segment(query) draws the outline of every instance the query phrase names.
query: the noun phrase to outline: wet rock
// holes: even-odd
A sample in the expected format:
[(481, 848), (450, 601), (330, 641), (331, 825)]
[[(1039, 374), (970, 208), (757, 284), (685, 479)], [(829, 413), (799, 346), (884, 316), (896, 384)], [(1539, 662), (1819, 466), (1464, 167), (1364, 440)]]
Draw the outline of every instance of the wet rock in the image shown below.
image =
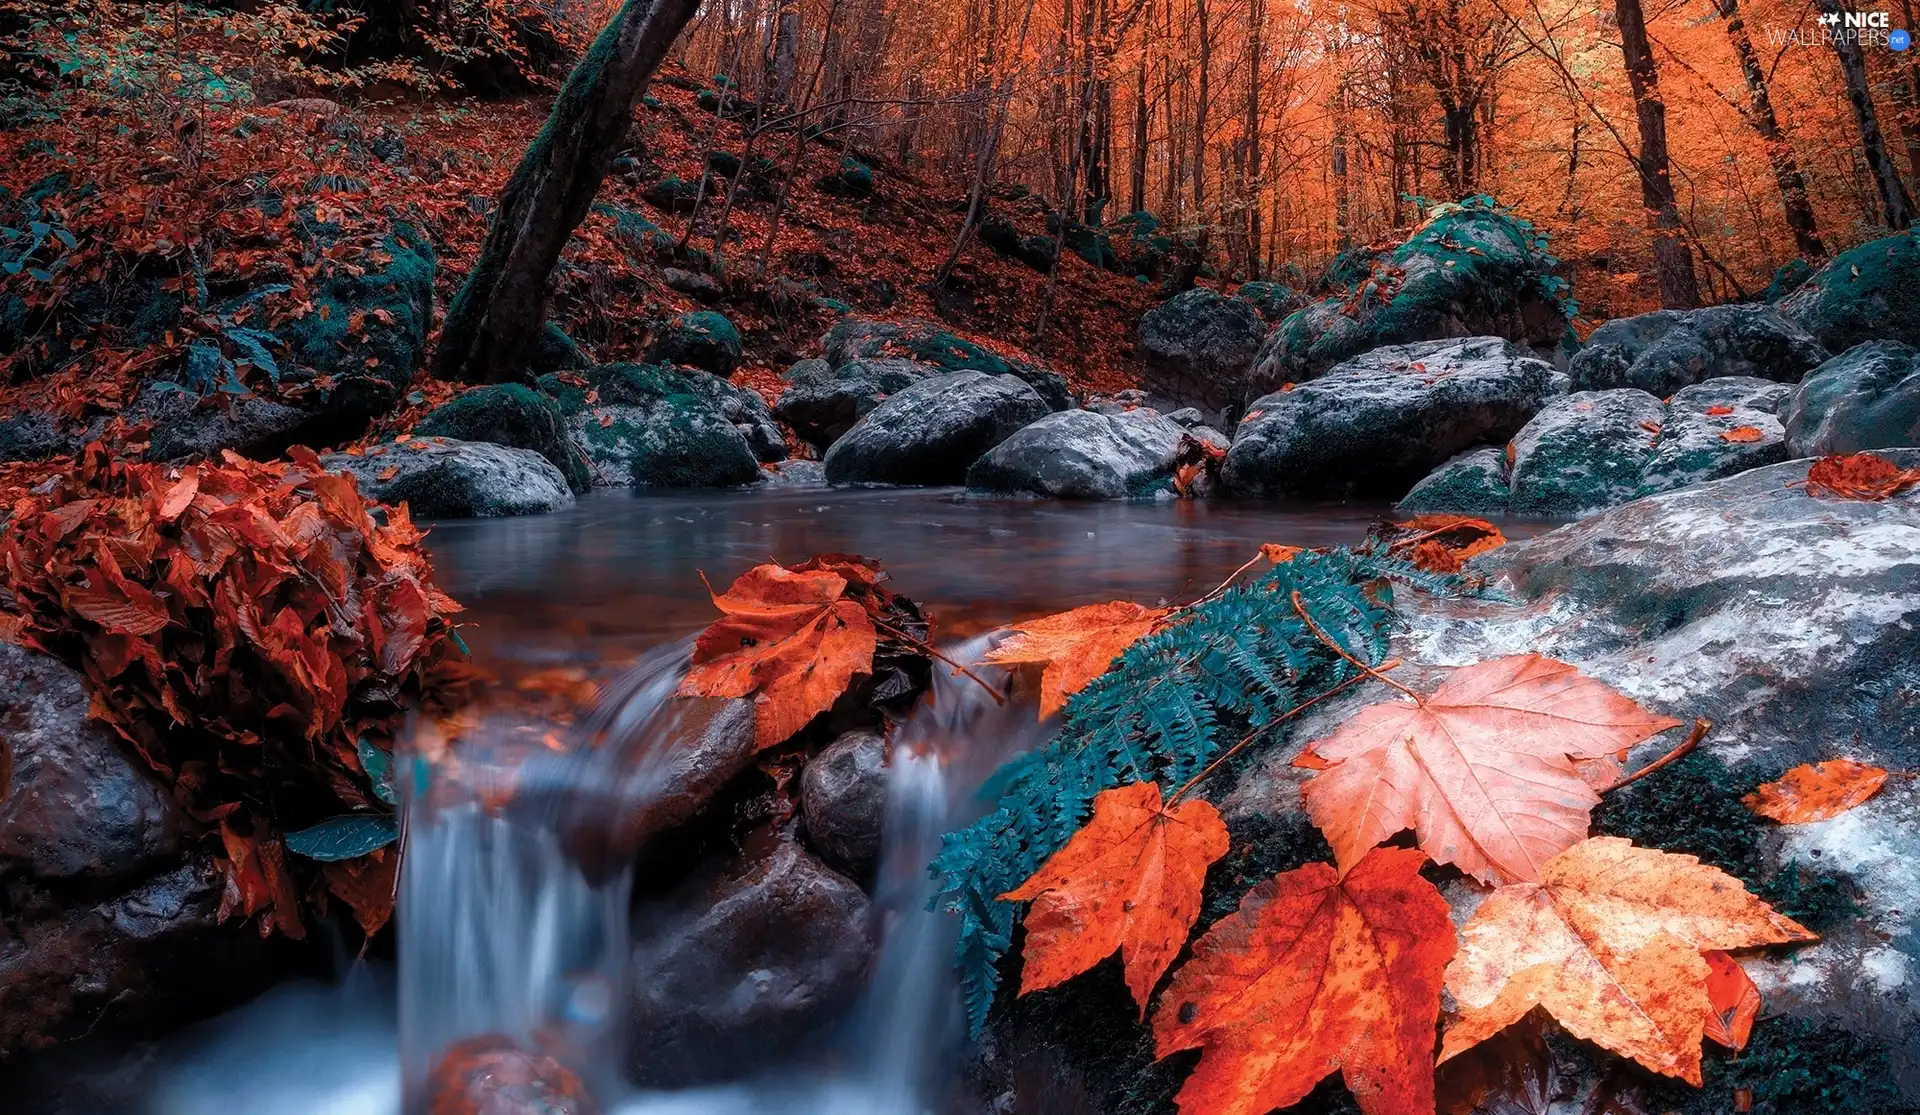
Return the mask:
[(881, 734), (869, 731), (855, 731), (840, 736), (807, 763), (802, 775), (802, 804), (807, 842), (830, 866), (854, 878), (867, 878), (878, 865), (885, 817), (887, 742)]
[(1786, 410), (1786, 436), (1788, 451), (1794, 456), (1816, 456), (1920, 445), (1920, 351), (1899, 342), (1875, 342), (1858, 345), (1818, 367), (1800, 386)]
[(1356, 355), (1383, 346), (1454, 337), (1499, 336), (1543, 356), (1550, 356), (1568, 325), (1548, 258), (1532, 227), (1505, 212), (1465, 203), (1436, 206), (1427, 222), (1409, 240), (1381, 258), (1364, 264), (1357, 254), (1352, 270), (1334, 269), (1353, 291), (1325, 298), (1290, 315), (1268, 335), (1256, 360), (1252, 394), (1272, 391), (1284, 382), (1303, 382)]
[(1889, 340), (1920, 347), (1920, 305), (1912, 295), (1920, 286), (1920, 241), (1911, 230), (1866, 243), (1838, 255), (1778, 304), (1781, 313), (1802, 325), (1831, 353), (1840, 353), (1866, 341)]
[(696, 879), (663, 898), (640, 901), (634, 911), (628, 990), (627, 1072), (645, 1086), (670, 1087), (736, 1078), (742, 1064), (764, 1064), (822, 1031), (859, 996), (875, 954), (867, 898), (856, 884), (825, 866), (794, 842), (784, 840), (732, 870)]
[(1514, 437), (1510, 482), (1513, 510), (1524, 514), (1577, 515), (1627, 502), (1637, 493), (1666, 413), (1658, 398), (1636, 389), (1576, 392), (1545, 408)]
[(923, 379), (888, 397), (834, 443), (824, 458), (826, 477), (833, 483), (879, 483), (937, 485), (962, 483), (973, 463), (1019, 429), (1047, 415), (1049, 406), (1033, 388), (1014, 376), (965, 371)]
[(88, 718), (89, 698), (80, 675), (56, 660), (12, 644), (0, 643), (0, 879), (23, 874), (37, 880), (122, 879), (177, 857), (187, 823), (161, 785), (111, 730)]
[(1636, 388), (1663, 398), (1686, 386), (1717, 377), (1755, 377), (1795, 384), (1830, 355), (1808, 332), (1769, 305), (1725, 305), (1687, 311), (1662, 310), (1607, 322), (1594, 331), (1571, 361), (1570, 375), (1577, 390)]
[(1501, 447), (1482, 447), (1464, 452), (1441, 465), (1417, 484), (1397, 505), (1400, 510), (1416, 514), (1439, 512), (1475, 515), (1502, 514), (1510, 511), (1511, 493), (1507, 483), (1505, 453)]
[(1104, 414), (1082, 409), (1057, 412), (1019, 430), (974, 463), (965, 477), (969, 488), (995, 492), (1021, 492), (1066, 499), (1116, 499), (1149, 494), (1156, 486), (1164, 488), (1170, 482), (1185, 429), (1148, 409)]
[(439, 437), (463, 441), (484, 442), (531, 450), (546, 458), (564, 476), (570, 489), (578, 495), (591, 489), (591, 475), (585, 456), (568, 438), (561, 413), (554, 401), (519, 383), (474, 388), (430, 412), (412, 431), (418, 437)]
[(758, 462), (745, 434), (708, 399), (717, 389), (695, 385), (696, 373), (652, 365), (620, 364), (600, 366), (585, 374), (586, 387), (548, 377), (539, 386), (557, 399), (572, 441), (586, 453), (597, 484), (672, 488), (723, 487), (753, 483), (759, 476)]
[(485, 1035), (455, 1044), (433, 1068), (429, 1090), (430, 1115), (597, 1115), (600, 1110), (578, 1076), (550, 1055), (525, 1051), (503, 1035)]
[(650, 360), (688, 366), (724, 376), (730, 373), (738, 364), (742, 354), (742, 340), (738, 331), (726, 315), (713, 311), (693, 311), (679, 316), (651, 348), (648, 355)]
[(1253, 302), (1195, 287), (1146, 312), (1139, 323), (1138, 348), (1144, 362), (1143, 385), (1151, 392), (1216, 413), (1241, 410), (1252, 396), (1251, 365), (1268, 328)]
[(1789, 454), (1779, 413), (1794, 392), (1791, 385), (1748, 377), (1722, 377), (1684, 388), (1670, 398), (1636, 496), (1649, 495), (1702, 483), (1786, 460)]
[(487, 518), (546, 513), (570, 506), (574, 500), (565, 476), (548, 460), (533, 450), (487, 443), (425, 437), (402, 444), (387, 443), (363, 455), (332, 454), (321, 459), (327, 469), (354, 475), (363, 494), (386, 504), (408, 503), (412, 514), (419, 518)]
[(835, 369), (824, 360), (804, 360), (792, 366), (783, 376), (790, 384), (777, 402), (774, 413), (817, 449), (824, 450), (887, 397), (931, 375), (939, 374), (936, 368), (910, 360), (887, 358), (857, 358)]
[(910, 318), (887, 321), (862, 317), (848, 317), (836, 322), (824, 337), (824, 358), (836, 368), (861, 358), (906, 358), (944, 372), (974, 370), (993, 375), (1011, 374), (1031, 385), (1054, 411), (1073, 405), (1066, 382), (1059, 374), (1024, 360), (1005, 358), (932, 322)]
[(1400, 497), (1437, 465), (1476, 443), (1506, 440), (1565, 390), (1565, 379), (1551, 367), (1497, 336), (1384, 347), (1343, 363), (1316, 380), (1256, 400), (1239, 425), (1222, 473), (1229, 490), (1245, 496), (1311, 496)]

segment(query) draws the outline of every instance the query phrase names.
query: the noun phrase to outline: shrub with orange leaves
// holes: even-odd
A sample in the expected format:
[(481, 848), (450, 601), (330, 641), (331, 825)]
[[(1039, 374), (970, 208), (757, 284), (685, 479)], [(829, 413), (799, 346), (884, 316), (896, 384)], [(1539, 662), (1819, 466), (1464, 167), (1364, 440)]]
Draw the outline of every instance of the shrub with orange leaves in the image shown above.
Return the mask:
[[(0, 532), (0, 638), (55, 656), (83, 673), (92, 693), (92, 715), (113, 727), (171, 788), (177, 800), (223, 840), (230, 912), (263, 915), (261, 930), (301, 935), (299, 895), (315, 871), (305, 857), (288, 856), (283, 834), (328, 822), (355, 836), (307, 853), (331, 861), (355, 860), (391, 840), (389, 734), (408, 705), (450, 701), (462, 675), (451, 618), (460, 606), (435, 587), (419, 531), (403, 507), (382, 508), (361, 497), (351, 477), (326, 472), (312, 452), (296, 449), (291, 462), (253, 463), (228, 452), (222, 462), (175, 468), (116, 460), (98, 442), (30, 488), (13, 487)], [(385, 920), (357, 883), (362, 873), (335, 873), (364, 926)]]

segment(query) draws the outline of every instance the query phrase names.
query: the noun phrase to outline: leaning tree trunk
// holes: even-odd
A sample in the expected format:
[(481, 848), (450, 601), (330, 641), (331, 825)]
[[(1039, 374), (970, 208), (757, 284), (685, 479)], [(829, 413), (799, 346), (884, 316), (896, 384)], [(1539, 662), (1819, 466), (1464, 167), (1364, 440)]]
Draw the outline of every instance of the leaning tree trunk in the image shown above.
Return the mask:
[(1636, 160), (1644, 206), (1648, 214), (1656, 273), (1659, 282), (1663, 309), (1690, 309), (1702, 304), (1689, 244), (1685, 238), (1671, 178), (1671, 165), (1667, 144), (1665, 108), (1659, 90), (1657, 69), (1646, 30), (1641, 0), (1616, 0), (1616, 13), (1630, 85), (1634, 96), (1640, 137), (1640, 151)]
[[(1887, 148), (1872, 99), (1863, 52), (1857, 39), (1851, 38), (1837, 25), (1834, 29), (1834, 44), (1840, 61), (1848, 96), (1861, 138), (1863, 150), (1881, 199), (1883, 216), (1887, 225), (1894, 229), (1904, 229), (1913, 223), (1913, 205)], [(1836, 0), (1819, 0), (1822, 12), (1837, 15), (1841, 12)]]
[(445, 378), (475, 382), (501, 382), (524, 377), (528, 350), (545, 321), (550, 298), (548, 279), (574, 229), (580, 224), (630, 126), (633, 110), (655, 70), (697, 7), (697, 0), (626, 0), (565, 83), (544, 128), (531, 143), (504, 191), (480, 255), (445, 318), (436, 359), (437, 373)]
[(1717, 0), (1727, 33), (1740, 63), (1749, 93), (1748, 119), (1763, 140), (1782, 200), (1785, 216), (1800, 255), (1811, 260), (1823, 258), (1827, 252), (1819, 234), (1804, 175), (1781, 129), (1772, 103), (1768, 80), (1754, 49), (1736, 0)]

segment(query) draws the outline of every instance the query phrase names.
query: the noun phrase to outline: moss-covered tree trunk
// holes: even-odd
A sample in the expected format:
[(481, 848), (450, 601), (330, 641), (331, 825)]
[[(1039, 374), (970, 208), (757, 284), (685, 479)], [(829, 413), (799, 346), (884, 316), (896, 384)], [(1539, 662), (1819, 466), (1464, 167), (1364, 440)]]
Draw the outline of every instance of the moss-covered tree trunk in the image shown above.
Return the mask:
[(435, 366), (442, 377), (473, 382), (500, 382), (523, 378), (531, 345), (545, 323), (550, 296), (547, 282), (569, 237), (584, 217), (630, 125), (633, 109), (658, 65), (697, 7), (697, 0), (626, 0), (567, 80), (543, 129), (530, 145), (505, 189), (481, 253), (444, 322)]

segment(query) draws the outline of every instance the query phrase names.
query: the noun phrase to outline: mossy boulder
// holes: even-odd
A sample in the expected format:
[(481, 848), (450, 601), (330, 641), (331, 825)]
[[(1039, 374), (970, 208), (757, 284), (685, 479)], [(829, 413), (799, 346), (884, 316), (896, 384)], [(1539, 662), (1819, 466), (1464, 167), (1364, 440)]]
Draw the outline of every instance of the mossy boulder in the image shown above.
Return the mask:
[(1269, 335), (1257, 359), (1254, 378), (1260, 392), (1287, 382), (1302, 382), (1355, 355), (1381, 346), (1465, 336), (1498, 336), (1549, 357), (1567, 329), (1567, 315), (1544, 238), (1526, 222), (1480, 198), (1439, 207), (1411, 238), (1374, 263), (1349, 293), (1326, 297), (1289, 315)]
[(1786, 445), (1794, 456), (1816, 456), (1920, 445), (1920, 351), (1900, 342), (1872, 342), (1855, 346), (1817, 368), (1800, 385), (1786, 411)]
[(757, 391), (708, 372), (681, 369), (682, 374), (697, 393), (707, 400), (716, 411), (739, 431), (759, 461), (769, 463), (781, 461), (788, 455), (785, 438), (769, 406)]
[(1866, 341), (1890, 340), (1920, 347), (1920, 301), (1913, 293), (1920, 289), (1920, 240), (1913, 229), (1863, 244), (1840, 254), (1777, 304), (1781, 312), (1807, 329), (1829, 352), (1838, 353)]
[(432, 320), (436, 257), (425, 232), (410, 223), (396, 222), (376, 252), (363, 259), (360, 273), (338, 266), (311, 291), (309, 311), (278, 326), (276, 332), (297, 367), (332, 379), (324, 406), (343, 418), (368, 420), (389, 412), (404, 395), (414, 373), (422, 366)]
[(724, 376), (732, 372), (741, 359), (743, 348), (741, 335), (730, 319), (718, 311), (702, 310), (682, 314), (665, 329), (651, 347), (648, 354), (650, 360), (688, 366)]
[(1717, 377), (1682, 389), (1664, 402), (1634, 388), (1574, 393), (1548, 405), (1503, 448), (1494, 445), (1472, 450), (1443, 464), (1413, 488), (1398, 505), (1402, 511), (1484, 514), (1507, 512), (1542, 515), (1586, 515), (1639, 498), (1697, 485), (1782, 461), (1788, 454), (1781, 413), (1794, 391), (1790, 385), (1753, 377)]
[(854, 199), (866, 199), (874, 193), (875, 185), (874, 173), (867, 164), (850, 156), (843, 156), (834, 172), (821, 178), (818, 184), (823, 191), (833, 196)]
[[(594, 208), (612, 222), (612, 237), (636, 262), (645, 260), (673, 258), (678, 240), (644, 215), (622, 207), (603, 203)], [(691, 208), (691, 194), (687, 205)]]
[(551, 399), (520, 383), (475, 387), (429, 413), (412, 431), (419, 437), (441, 437), (463, 441), (488, 442), (531, 450), (543, 456), (561, 472), (573, 493), (584, 493), (592, 487), (591, 473), (584, 455), (569, 439), (559, 407)]
[(596, 367), (584, 375), (585, 387), (548, 376), (539, 385), (556, 399), (573, 442), (587, 455), (596, 484), (674, 488), (728, 487), (752, 483), (760, 476), (758, 462), (746, 436), (720, 412), (691, 378), (694, 374), (674, 368), (640, 364), (618, 364)]
[(1277, 323), (1304, 306), (1309, 300), (1307, 296), (1282, 283), (1263, 280), (1251, 280), (1240, 284), (1233, 292), (1232, 296), (1253, 305), (1263, 321), (1269, 324)]
[(546, 322), (535, 339), (529, 359), (529, 370), (534, 378), (556, 372), (581, 370), (591, 365), (591, 360), (572, 337), (557, 322)]
[(1057, 373), (1025, 360), (1003, 357), (932, 322), (914, 318), (883, 320), (865, 317), (847, 317), (835, 323), (824, 337), (824, 358), (835, 368), (859, 358), (906, 358), (944, 372), (974, 370), (993, 375), (1012, 375), (1028, 383), (1056, 411), (1073, 405), (1066, 380)]
[(1577, 390), (1634, 387), (1663, 398), (1686, 386), (1716, 377), (1756, 377), (1794, 384), (1830, 356), (1813, 336), (1772, 307), (1760, 305), (1725, 305), (1686, 311), (1663, 310), (1610, 321), (1594, 331), (1570, 362), (1570, 375)]
[(693, 211), (701, 193), (700, 182), (686, 182), (675, 175), (669, 175), (648, 185), (641, 193), (642, 200), (658, 209), (668, 213), (685, 214)]
[(443, 438), (415, 438), (403, 443), (381, 443), (361, 455), (333, 454), (321, 459), (328, 470), (353, 474), (363, 495), (387, 504), (407, 503), (415, 516), (422, 518), (490, 518), (544, 513), (570, 506), (574, 500), (565, 477), (545, 457), (529, 449)]

